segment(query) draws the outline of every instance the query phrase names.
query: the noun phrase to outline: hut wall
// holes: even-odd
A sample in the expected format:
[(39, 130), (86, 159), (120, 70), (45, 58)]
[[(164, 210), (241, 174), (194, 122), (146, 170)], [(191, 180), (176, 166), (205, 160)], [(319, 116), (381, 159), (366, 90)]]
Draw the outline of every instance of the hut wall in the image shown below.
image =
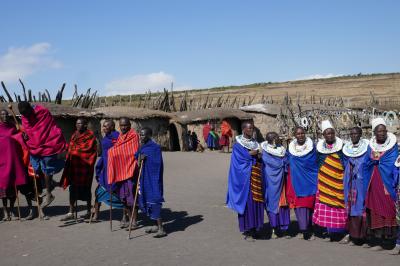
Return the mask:
[[(62, 131), (63, 135), (67, 142), (69, 142), (71, 137), (74, 132), (76, 127), (75, 125), (78, 118), (74, 117), (67, 117), (69, 118), (61, 117), (55, 117), (56, 124), (59, 126)], [(97, 139), (101, 139), (101, 127), (100, 122), (98, 119), (94, 118), (87, 118), (88, 120), (88, 129), (92, 130), (97, 138)]]
[(257, 133), (257, 137), (259, 141), (264, 140), (264, 138), (267, 132), (275, 131), (275, 132), (279, 133), (280, 131), (278, 121), (276, 117), (265, 114), (255, 113), (251, 113), (255, 116), (254, 117), (253, 121), (256, 128)]
[[(161, 145), (162, 149), (167, 150), (169, 149), (169, 142), (168, 133), (169, 119), (165, 118), (149, 118), (145, 120), (130, 120), (132, 125), (133, 126), (131, 127), (137, 131), (144, 127), (148, 127), (152, 129), (153, 133), (153, 138), (157, 143)], [(116, 129), (119, 130), (119, 121), (120, 120), (116, 119), (114, 121), (116, 125)], [(106, 119), (102, 119), (101, 122), (101, 126), (105, 120)]]

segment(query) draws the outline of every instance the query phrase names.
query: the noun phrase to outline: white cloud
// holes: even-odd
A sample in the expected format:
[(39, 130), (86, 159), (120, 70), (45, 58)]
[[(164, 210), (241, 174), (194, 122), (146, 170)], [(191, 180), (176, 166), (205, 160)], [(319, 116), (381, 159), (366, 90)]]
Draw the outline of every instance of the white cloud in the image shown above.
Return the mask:
[(105, 89), (106, 95), (122, 95), (142, 93), (149, 91), (162, 91), (163, 88), (170, 89), (171, 83), (175, 80), (173, 76), (169, 74), (165, 73), (161, 71), (161, 72), (146, 74), (134, 75), (130, 77), (121, 78), (110, 82), (105, 85)]
[(34, 74), (35, 72), (46, 69), (51, 69), (63, 67), (61, 63), (53, 58), (51, 54), (51, 44), (44, 42), (34, 44), (28, 47), (10, 47), (6, 53), (0, 56), (0, 80), (7, 82), (16, 82), (19, 78), (23, 79), (30, 75)]
[(334, 74), (331, 73), (327, 74), (315, 74), (299, 78), (295, 79), (298, 80), (304, 80), (319, 79), (323, 79), (335, 77), (343, 76), (343, 74)]

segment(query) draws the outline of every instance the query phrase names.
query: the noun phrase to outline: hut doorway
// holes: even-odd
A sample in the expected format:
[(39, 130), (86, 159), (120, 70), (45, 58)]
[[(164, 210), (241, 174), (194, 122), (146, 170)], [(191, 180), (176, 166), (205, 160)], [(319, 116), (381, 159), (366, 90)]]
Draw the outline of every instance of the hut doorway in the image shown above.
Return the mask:
[(237, 118), (227, 118), (229, 119), (225, 119), (230, 125), (234, 133), (234, 135), (238, 135), (242, 134), (241, 125), (241, 121)]
[(168, 128), (169, 138), (169, 150), (172, 151), (178, 151), (182, 150), (180, 148), (179, 138), (176, 126), (175, 125), (171, 123)]

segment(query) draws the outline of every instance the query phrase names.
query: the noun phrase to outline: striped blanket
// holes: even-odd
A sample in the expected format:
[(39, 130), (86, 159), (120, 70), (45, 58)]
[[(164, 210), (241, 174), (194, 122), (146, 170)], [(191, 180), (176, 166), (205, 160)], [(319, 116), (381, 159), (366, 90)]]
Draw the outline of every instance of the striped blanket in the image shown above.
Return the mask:
[(138, 150), (139, 146), (139, 137), (137, 133), (132, 129), (125, 134), (120, 134), (117, 141), (113, 147), (109, 149), (108, 154), (108, 183), (111, 184), (122, 181), (126, 180), (133, 177), (135, 172), (137, 168), (137, 162), (135, 159), (135, 154)]
[(344, 169), (338, 154), (334, 153), (327, 156), (325, 160), (318, 173), (318, 178), (319, 202), (323, 203), (331, 207), (340, 208), (345, 208), (344, 197), (344, 187), (343, 183)]
[(97, 143), (96, 138), (94, 134), (91, 130), (87, 130), (82, 133), (76, 131), (72, 136), (68, 147), (68, 151), (66, 159), (65, 167), (63, 173), (62, 178), (60, 182), (63, 186), (64, 189), (70, 185), (79, 186), (86, 186), (91, 187), (93, 178), (94, 170), (94, 165), (96, 161), (97, 157)]
[(263, 203), (264, 201), (263, 193), (262, 179), (261, 165), (260, 163), (256, 163), (256, 164), (252, 166), (251, 175), (251, 188), (252, 196), (254, 201)]

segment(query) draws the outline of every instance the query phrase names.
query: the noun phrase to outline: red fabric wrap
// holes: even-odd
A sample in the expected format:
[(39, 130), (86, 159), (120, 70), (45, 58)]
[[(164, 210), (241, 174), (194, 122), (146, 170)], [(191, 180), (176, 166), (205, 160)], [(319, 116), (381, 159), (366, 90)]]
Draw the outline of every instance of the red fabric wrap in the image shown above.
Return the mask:
[(8, 188), (13, 187), (16, 185), (21, 185), (26, 183), (26, 173), (25, 168), (23, 164), (21, 155), (22, 153), (21, 149), (17, 141), (13, 137), (9, 136), (1, 136), (0, 139), (1, 154), (0, 155), (0, 190), (4, 191)]
[(32, 155), (43, 156), (48, 156), (61, 153), (65, 150), (66, 146), (66, 142), (62, 134), (61, 130), (56, 124), (54, 119), (48, 110), (40, 105), (36, 105), (34, 108), (34, 114), (32, 114), (28, 117), (22, 116), (22, 124), (29, 138), (26, 142), (27, 147)]
[(304, 197), (297, 197), (295, 193), (294, 188), (292, 184), (291, 179), (290, 167), (289, 166), (288, 173), (286, 182), (286, 198), (290, 208), (298, 208), (303, 207), (312, 209), (314, 208), (315, 200), (315, 195), (308, 196)]
[(132, 129), (125, 134), (120, 134), (117, 141), (113, 147), (109, 149), (108, 154), (108, 183), (111, 184), (129, 179), (129, 178), (133, 177), (135, 172), (137, 168), (137, 162), (135, 158), (135, 154), (139, 148), (139, 137), (137, 133)]
[(79, 186), (91, 186), (93, 178), (94, 170), (94, 165), (96, 161), (97, 155), (97, 143), (96, 138), (93, 132), (87, 129), (84, 133), (80, 133), (76, 131), (72, 136), (69, 144), (65, 167), (63, 173), (61, 181), (63, 185), (64, 189), (70, 185)]
[(223, 136), (227, 136), (232, 137), (232, 130), (230, 124), (226, 121), (224, 120), (221, 125), (221, 135)]

